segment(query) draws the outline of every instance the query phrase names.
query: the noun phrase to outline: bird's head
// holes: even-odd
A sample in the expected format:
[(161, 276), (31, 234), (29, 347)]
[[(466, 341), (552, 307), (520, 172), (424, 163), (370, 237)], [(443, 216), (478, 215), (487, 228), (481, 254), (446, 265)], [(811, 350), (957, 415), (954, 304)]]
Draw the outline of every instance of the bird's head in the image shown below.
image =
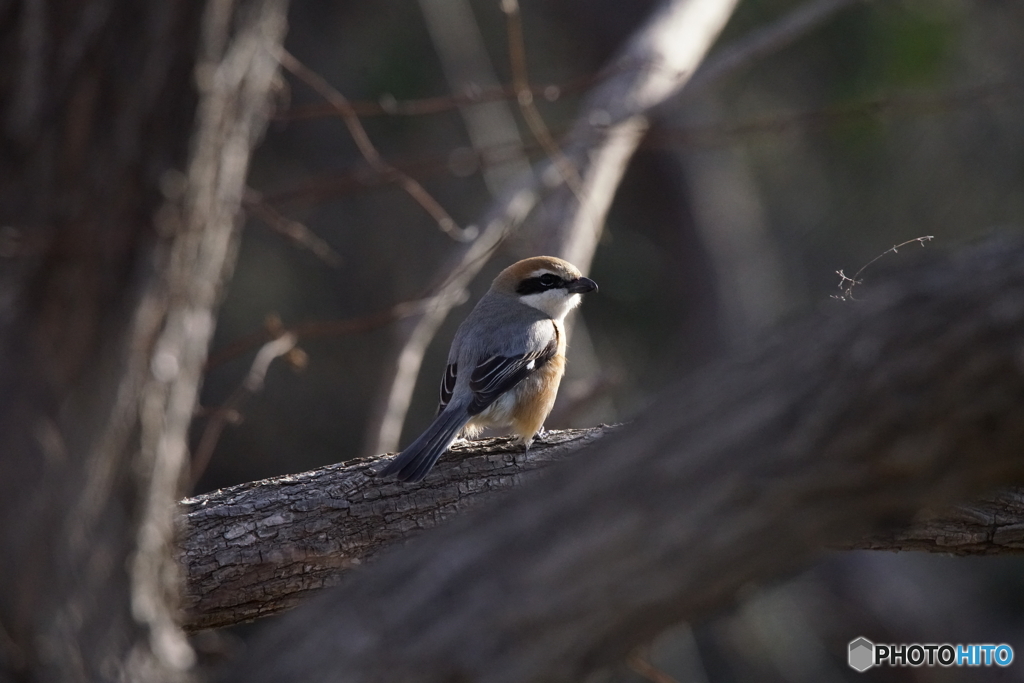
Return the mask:
[(537, 309), (554, 319), (560, 320), (581, 302), (581, 294), (598, 290), (597, 284), (592, 280), (583, 276), (576, 267), (564, 260), (547, 256), (539, 256), (522, 260), (509, 266), (496, 277), (491, 287), (492, 291), (518, 298), (520, 302)]

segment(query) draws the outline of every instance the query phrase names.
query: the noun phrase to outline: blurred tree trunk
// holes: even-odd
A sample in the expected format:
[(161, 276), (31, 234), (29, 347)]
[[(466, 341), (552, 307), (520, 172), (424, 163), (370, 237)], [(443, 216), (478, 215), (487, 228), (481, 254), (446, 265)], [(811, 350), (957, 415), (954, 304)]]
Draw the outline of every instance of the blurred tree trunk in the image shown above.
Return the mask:
[(238, 211), (250, 150), (263, 126), (277, 63), (271, 50), (283, 35), (285, 0), (211, 1), (207, 6), (178, 0), (69, 2), (28, 0), (0, 5), (0, 409), (0, 678), (30, 681), (169, 680), (185, 677), (194, 657), (177, 624), (178, 574), (169, 554), (174, 502), (186, 463), (186, 437), (222, 281), (233, 263)]

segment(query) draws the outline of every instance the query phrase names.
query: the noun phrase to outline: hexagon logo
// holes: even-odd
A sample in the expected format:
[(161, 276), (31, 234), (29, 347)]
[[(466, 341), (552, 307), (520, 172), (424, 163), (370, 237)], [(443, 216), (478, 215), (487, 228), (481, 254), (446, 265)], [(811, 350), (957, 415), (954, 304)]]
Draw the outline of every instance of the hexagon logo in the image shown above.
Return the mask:
[(850, 667), (859, 672), (863, 672), (870, 668), (874, 665), (874, 644), (870, 641), (863, 637), (860, 637), (850, 642), (848, 648), (848, 662)]

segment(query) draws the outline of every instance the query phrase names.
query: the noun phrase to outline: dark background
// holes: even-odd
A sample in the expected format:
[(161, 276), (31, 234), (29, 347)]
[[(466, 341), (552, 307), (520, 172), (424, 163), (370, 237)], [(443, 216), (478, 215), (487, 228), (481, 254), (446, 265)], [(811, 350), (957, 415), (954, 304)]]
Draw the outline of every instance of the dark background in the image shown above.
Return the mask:
[[(1024, 111), (1021, 94), (1024, 41), (1024, 3), (1011, 0), (920, 0), (870, 3), (845, 11), (824, 27), (694, 100), (663, 106), (617, 193), (590, 275), (602, 286), (578, 314), (562, 396), (548, 428), (627, 420), (643, 408), (673, 373), (698, 367), (720, 353), (757, 344), (762, 333), (814, 307), (857, 305), (830, 298), (840, 293), (838, 269), (850, 275), (892, 246), (921, 236), (935, 236), (923, 249), (950, 249), (994, 229), (1019, 229), (1024, 222)], [(1024, 663), (1005, 670), (899, 669), (856, 674), (845, 666), (845, 643), (861, 634), (876, 642), (1007, 642), (1023, 657), (1024, 564), (1014, 558), (973, 559), (844, 552), (779, 588), (753, 587), (735, 614), (666, 634), (653, 646), (652, 662), (679, 681), (974, 680), (1022, 680)], [(212, 352), (261, 329), (270, 314), (289, 324), (363, 317), (424, 294), (455, 244), (409, 196), (371, 173), (337, 116), (297, 120), (293, 114), (323, 101), (306, 86), (285, 75), (276, 118), (254, 160), (250, 183), (276, 211), (307, 226), (341, 257), (334, 267), (256, 219), (246, 225), (237, 268), (220, 316)], [(299, 373), (280, 360), (271, 366), (264, 391), (241, 406), (242, 423), (226, 428), (195, 492), (332, 463), (367, 453), (366, 425), (392, 355), (393, 325), (358, 334), (302, 338), (309, 364)], [(389, 0), (367, 3), (303, 0), (292, 5), (287, 49), (354, 102), (405, 101), (452, 94), (418, 4)], [(654, 3), (561, 0), (522, 4), (530, 82), (565, 86), (556, 100), (536, 99), (555, 138), (571, 121), (582, 92)], [(418, 179), (462, 226), (472, 224), (492, 201), (479, 172), (455, 163), (470, 145), (456, 108), (427, 115), (361, 117), (383, 158)], [(433, 417), (437, 385), (453, 330), (498, 270), (524, 255), (524, 241), (513, 238), (503, 246), (476, 280), (469, 302), (455, 309), (427, 354), (400, 444), (408, 443)], [(470, 2), (498, 81), (511, 82), (505, 20), (496, 2)], [(258, 346), (243, 355), (211, 365), (201, 399), (207, 409), (223, 404), (241, 383)], [(720, 44), (736, 39), (796, 6), (792, 1), (750, 0), (741, 3)], [(914, 243), (885, 256), (861, 274), (868, 279), (922, 250)], [(544, 158), (511, 100), (531, 160)], [(599, 680), (639, 680), (626, 665)], [(197, 419), (194, 442), (205, 426)]]

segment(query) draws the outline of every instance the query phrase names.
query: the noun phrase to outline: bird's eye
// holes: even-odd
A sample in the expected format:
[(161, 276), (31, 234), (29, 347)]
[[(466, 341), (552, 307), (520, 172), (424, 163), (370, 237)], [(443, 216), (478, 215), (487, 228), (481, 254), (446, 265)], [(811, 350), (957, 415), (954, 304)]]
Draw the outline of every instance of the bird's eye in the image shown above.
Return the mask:
[(540, 283), (546, 287), (553, 287), (559, 284), (560, 280), (557, 276), (550, 274), (545, 274), (540, 277)]

